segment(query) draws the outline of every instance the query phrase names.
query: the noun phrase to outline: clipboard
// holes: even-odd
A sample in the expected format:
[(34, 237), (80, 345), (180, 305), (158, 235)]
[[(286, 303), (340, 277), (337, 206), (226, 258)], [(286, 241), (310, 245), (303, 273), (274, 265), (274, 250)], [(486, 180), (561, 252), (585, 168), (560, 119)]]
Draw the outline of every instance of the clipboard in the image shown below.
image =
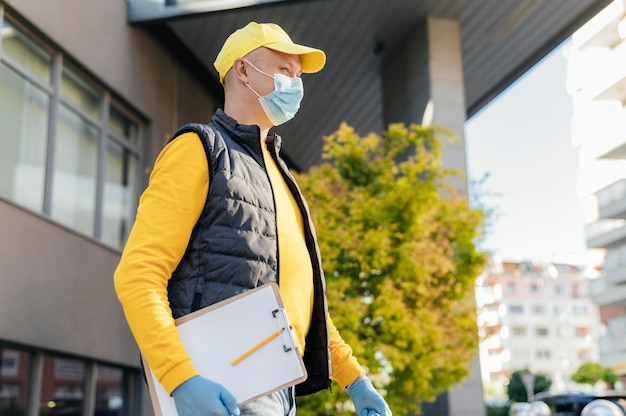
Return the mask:
[[(201, 375), (221, 384), (233, 394), (240, 406), (271, 393), (302, 382), (307, 378), (306, 369), (292, 333), (277, 284), (268, 283), (174, 320), (183, 345)], [(167, 392), (144, 360), (144, 366), (153, 408), (156, 416), (177, 416), (174, 400)]]

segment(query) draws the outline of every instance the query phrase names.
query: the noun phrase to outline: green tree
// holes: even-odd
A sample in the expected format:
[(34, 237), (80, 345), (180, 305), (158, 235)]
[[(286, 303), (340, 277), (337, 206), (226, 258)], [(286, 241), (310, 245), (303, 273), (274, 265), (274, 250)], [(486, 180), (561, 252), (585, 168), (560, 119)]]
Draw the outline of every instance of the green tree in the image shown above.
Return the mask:
[[(361, 138), (350, 126), (343, 123), (339, 130), (325, 139), (323, 154), (325, 163), (297, 176), (298, 181), (309, 203), (316, 226), (327, 282), (327, 293), (334, 322), (372, 378), (375, 385), (382, 390), (395, 414), (419, 414), (421, 402), (432, 399), (468, 375), (468, 362), (475, 356), (477, 345), (476, 313), (473, 298), (474, 281), (485, 265), (486, 255), (477, 250), (475, 243), (481, 235), (483, 216), (480, 210), (470, 208), (467, 197), (453, 188), (449, 181), (459, 180), (460, 173), (442, 168), (440, 137), (453, 138), (448, 130), (414, 125), (392, 124), (382, 136), (371, 134)], [(309, 416), (349, 414), (349, 397), (336, 385), (333, 391), (299, 399), (299, 415)]]
[[(514, 371), (512, 374), (507, 387), (507, 394), (510, 400), (516, 402), (526, 402), (528, 399), (527, 390), (523, 382), (522, 374), (529, 371), (527, 369)], [(534, 379), (533, 394), (549, 390), (553, 381), (545, 374), (541, 373), (536, 373)]]
[(595, 385), (599, 381), (603, 381), (612, 387), (617, 380), (618, 382), (618, 377), (610, 367), (605, 367), (596, 362), (585, 362), (573, 373), (571, 377), (574, 382), (581, 384)]

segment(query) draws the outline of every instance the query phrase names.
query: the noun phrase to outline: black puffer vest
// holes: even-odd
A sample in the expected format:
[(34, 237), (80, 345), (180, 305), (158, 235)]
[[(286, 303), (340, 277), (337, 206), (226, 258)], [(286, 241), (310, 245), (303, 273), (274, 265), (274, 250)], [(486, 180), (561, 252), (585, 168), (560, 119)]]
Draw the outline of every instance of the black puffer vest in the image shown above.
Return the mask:
[[(200, 136), (207, 156), (210, 181), (208, 197), (200, 217), (194, 228), (186, 251), (168, 284), (169, 301), (175, 318), (269, 282), (280, 284), (276, 214), (272, 188), (265, 167), (260, 140), (260, 131), (257, 126), (241, 125), (218, 109), (210, 124), (189, 124), (182, 127), (172, 136), (171, 141), (185, 132), (195, 132)], [(314, 288), (314, 302), (311, 326), (306, 338), (304, 360), (308, 375), (307, 380), (296, 387), (296, 395), (306, 395), (330, 387), (331, 375), (329, 340), (326, 318), (327, 312), (324, 277), (314, 230), (307, 205), (294, 179), (278, 155), (280, 148), (280, 136), (268, 136), (267, 142), (270, 152), (300, 208), (303, 219), (306, 241), (313, 268)]]

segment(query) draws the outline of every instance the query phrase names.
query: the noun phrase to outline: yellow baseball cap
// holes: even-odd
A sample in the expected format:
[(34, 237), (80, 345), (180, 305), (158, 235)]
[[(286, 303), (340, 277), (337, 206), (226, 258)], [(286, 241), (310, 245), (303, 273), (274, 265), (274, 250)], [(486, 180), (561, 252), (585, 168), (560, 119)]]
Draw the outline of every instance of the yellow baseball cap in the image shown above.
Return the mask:
[(214, 64), (222, 83), (226, 74), (232, 66), (235, 59), (243, 57), (254, 50), (260, 47), (265, 47), (280, 52), (299, 56), (303, 73), (314, 73), (320, 71), (325, 64), (326, 58), (325, 53), (321, 50), (301, 45), (294, 43), (288, 35), (281, 27), (276, 24), (270, 23), (261, 23), (251, 22), (233, 33), (228, 37), (216, 58)]

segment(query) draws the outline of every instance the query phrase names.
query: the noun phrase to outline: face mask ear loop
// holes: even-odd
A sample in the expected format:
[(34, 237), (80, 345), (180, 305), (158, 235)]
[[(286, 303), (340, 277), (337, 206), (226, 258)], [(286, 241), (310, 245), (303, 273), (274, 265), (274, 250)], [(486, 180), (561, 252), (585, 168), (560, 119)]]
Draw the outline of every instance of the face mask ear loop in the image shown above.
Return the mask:
[[(258, 72), (267, 76), (274, 79), (274, 77), (264, 72), (259, 69), (254, 65), (244, 58), (240, 58)], [(259, 98), (263, 98), (249, 85), (249, 83), (244, 84)]]
[(259, 98), (261, 98), (261, 95), (258, 94), (249, 84), (250, 83), (245, 83), (246, 86)]
[(275, 77), (261, 70), (247, 60), (248, 59), (242, 58), (242, 60), (248, 64), (258, 72), (271, 78), (273, 78)]

